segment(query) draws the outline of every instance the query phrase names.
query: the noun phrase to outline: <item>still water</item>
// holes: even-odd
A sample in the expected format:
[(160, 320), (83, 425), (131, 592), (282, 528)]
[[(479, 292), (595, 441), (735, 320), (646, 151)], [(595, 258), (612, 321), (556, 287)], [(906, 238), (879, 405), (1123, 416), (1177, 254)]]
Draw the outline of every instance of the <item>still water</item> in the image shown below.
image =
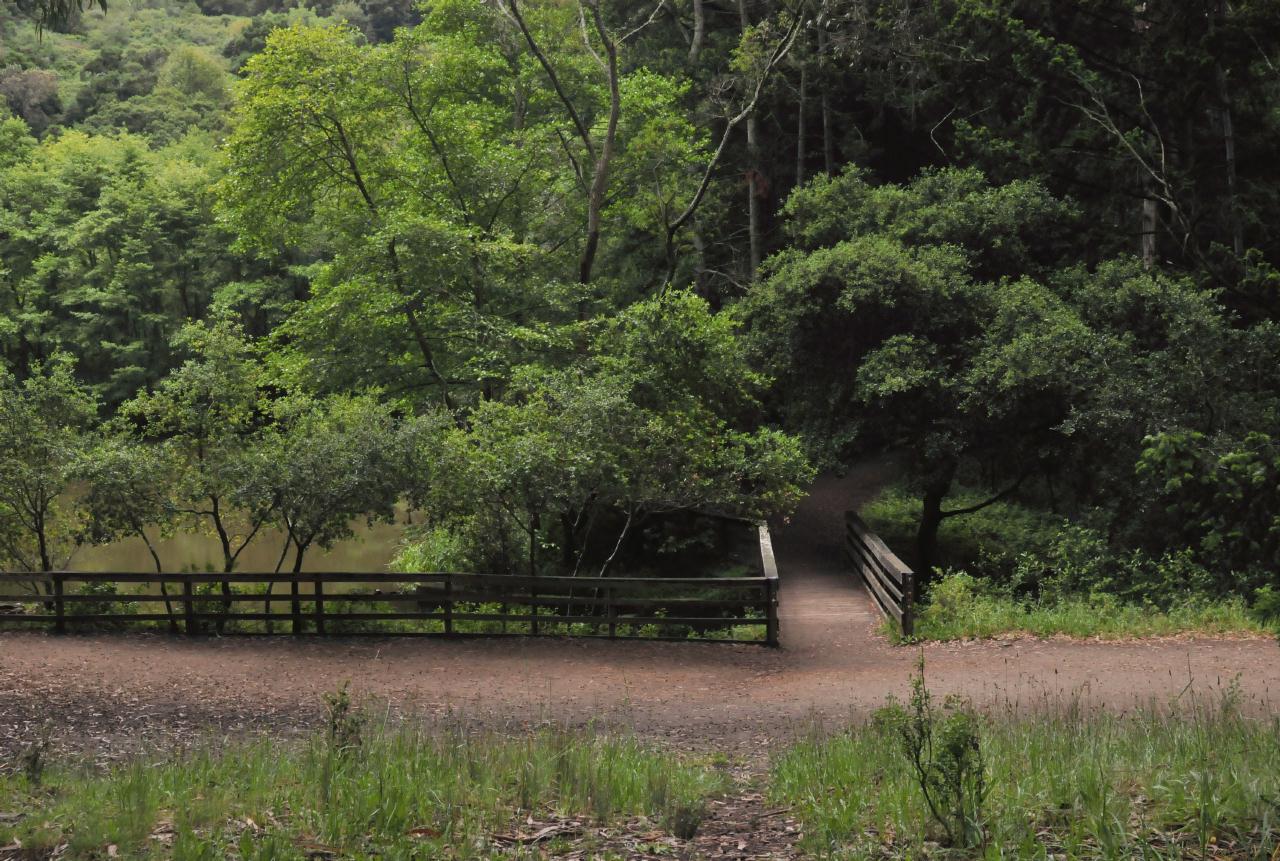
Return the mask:
[[(329, 551), (316, 547), (309, 550), (304, 558), (303, 570), (307, 572), (374, 572), (383, 570), (395, 554), (404, 532), (403, 515), (395, 524), (377, 523), (370, 527), (363, 521), (353, 525), (354, 537), (337, 544)], [(166, 572), (222, 570), (222, 555), (217, 536), (194, 533), (181, 533), (153, 542)], [(132, 538), (100, 546), (80, 548), (71, 560), (70, 570), (86, 572), (114, 571), (151, 573), (155, 570), (154, 563), (141, 538)], [(261, 531), (240, 555), (236, 570), (249, 573), (274, 571), (285, 540), (284, 533), (277, 529)], [(292, 565), (292, 548), (282, 570), (290, 570)]]

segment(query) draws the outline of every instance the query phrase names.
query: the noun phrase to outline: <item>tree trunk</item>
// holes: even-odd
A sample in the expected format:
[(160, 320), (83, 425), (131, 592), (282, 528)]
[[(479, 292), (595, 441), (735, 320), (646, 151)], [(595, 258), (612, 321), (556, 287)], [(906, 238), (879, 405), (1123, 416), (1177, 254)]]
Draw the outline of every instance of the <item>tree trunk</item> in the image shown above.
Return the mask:
[(293, 577), (290, 585), (292, 624), (292, 633), (296, 635), (302, 633), (300, 598), (300, 589), (299, 576), (301, 572), (306, 546), (302, 543), (295, 541), (295, 557), (292, 571)]
[[(833, 133), (829, 100), (826, 87), (820, 78), (819, 82), (821, 93), (820, 107), (822, 123), (823, 139), (824, 171), (829, 175), (835, 172), (835, 157)], [(824, 28), (818, 30), (819, 63), (828, 49), (829, 38)]]
[(1149, 269), (1155, 266), (1157, 258), (1158, 201), (1153, 197), (1147, 197), (1142, 200), (1141, 211), (1141, 256), (1144, 267)]
[[(1228, 203), (1228, 218), (1232, 239), (1233, 251), (1237, 257), (1243, 257), (1245, 251), (1243, 232), (1238, 203), (1238, 186), (1235, 138), (1231, 95), (1226, 72), (1220, 60), (1215, 56), (1215, 75), (1218, 92), (1220, 119), (1223, 137)], [(1226, 0), (1218, 0), (1216, 14), (1213, 23), (1214, 28), (1225, 22), (1229, 12)]]
[[(749, 265), (748, 280), (753, 282), (762, 260), (762, 236), (760, 199), (763, 194), (760, 170), (760, 149), (758, 123), (754, 110), (746, 120), (746, 130), (748, 157), (747, 173), (749, 240)], [(745, 34), (750, 26), (745, 0), (738, 0), (741, 30)]]
[(601, 219), (611, 162), (615, 147), (621, 109), (619, 73), (616, 46), (610, 37), (604, 25), (599, 6), (591, 6), (592, 17), (606, 53), (606, 66), (610, 99), (610, 106), (604, 139), (596, 159), (588, 199), (587, 237), (579, 269), (579, 282), (586, 285), (590, 282), (600, 238)]
[[(224, 526), (221, 516), (220, 501), (217, 496), (211, 496), (211, 518), (218, 536), (224, 557), (223, 573), (229, 574), (234, 570), (235, 557), (230, 548), (230, 538)], [(224, 580), (220, 584), (223, 601), (221, 602), (223, 618), (219, 618), (215, 624), (215, 632), (220, 635), (224, 632), (225, 624), (225, 616), (229, 614), (231, 609), (231, 586), (229, 582)]]
[(936, 555), (939, 529), (943, 519), (942, 512), (942, 504), (946, 492), (930, 486), (924, 493), (922, 513), (916, 537), (917, 573), (917, 599), (926, 595), (933, 576), (933, 567), (936, 560)]
[(688, 61), (691, 66), (697, 63), (705, 40), (705, 34), (706, 22), (704, 4), (704, 0), (693, 0), (693, 8), (694, 28), (688, 56)]
[(937, 550), (939, 530), (945, 515), (941, 506), (950, 489), (958, 465), (953, 462), (943, 462), (930, 470), (926, 477), (922, 499), (922, 512), (916, 538), (917, 572), (917, 601), (925, 596), (933, 576)]
[[(153, 561), (156, 572), (159, 576), (164, 573), (162, 563), (154, 546), (146, 534), (143, 527), (137, 526), (134, 531), (143, 541)], [(167, 584), (161, 579), (159, 585), (161, 594), (165, 599), (164, 604), (169, 623), (170, 633), (177, 633), (178, 627), (171, 603), (168, 599)]]
[(807, 62), (801, 61), (800, 76), (798, 95), (795, 165), (795, 187), (801, 186), (805, 180), (806, 129)]

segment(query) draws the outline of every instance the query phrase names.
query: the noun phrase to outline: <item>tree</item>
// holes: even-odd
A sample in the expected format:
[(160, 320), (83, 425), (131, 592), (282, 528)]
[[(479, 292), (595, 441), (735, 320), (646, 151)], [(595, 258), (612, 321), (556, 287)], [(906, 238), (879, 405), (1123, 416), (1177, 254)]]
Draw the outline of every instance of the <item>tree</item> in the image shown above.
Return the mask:
[(514, 526), (526, 541), (525, 568), (533, 575), (547, 564), (575, 573), (581, 570), (595, 529), (613, 522), (618, 528), (598, 566), (602, 577), (646, 517), (670, 512), (717, 514), (757, 519), (789, 510), (811, 473), (797, 439), (768, 428), (754, 428), (759, 418), (755, 395), (764, 380), (750, 368), (730, 317), (712, 315), (706, 301), (683, 291), (670, 292), (636, 304), (600, 327), (586, 354), (568, 369), (529, 367), (517, 374), (505, 400), (481, 403), (469, 417), (468, 426), (449, 434), (438, 487), (447, 497), (434, 507), (436, 515), (484, 510), (495, 520)]
[(227, 238), (214, 226), (209, 189), (211, 167), (197, 163), (212, 153), (198, 144), (153, 152), (143, 139), (128, 135), (105, 137), (69, 132), (26, 148), (26, 157), (0, 168), (0, 256), (0, 352), (19, 373), (63, 348), (77, 358), (77, 372), (92, 385), (110, 410), (141, 389), (155, 385), (176, 360), (169, 343), (185, 322), (205, 316), (215, 293), (226, 282), (268, 273), (226, 252)]
[[(267, 408), (263, 392), (263, 372), (252, 347), (236, 324), (224, 319), (185, 326), (174, 343), (192, 356), (162, 381), (153, 392), (141, 394), (121, 407), (121, 415), (133, 424), (142, 440), (163, 447), (170, 470), (156, 479), (171, 481), (175, 512), (199, 527), (213, 530), (223, 555), (223, 573), (233, 572), (240, 556), (271, 518), (270, 498), (263, 493), (258, 475), (261, 436)], [(224, 610), (230, 610), (230, 583), (223, 581)]]
[(71, 358), (59, 353), (46, 362), (36, 365), (26, 379), (19, 381), (8, 368), (0, 364), (0, 550), (5, 564), (23, 572), (44, 573), (64, 568), (79, 537), (78, 513), (75, 504), (64, 499), (89, 441), (88, 431), (96, 416), (97, 405), (91, 394), (75, 380)]
[(369, 396), (331, 396), (320, 400), (294, 395), (277, 404), (275, 423), (254, 460), (255, 479), (287, 534), (286, 552), (291, 544), (293, 549), (291, 592), (295, 620), (299, 611), (299, 576), (307, 553), (314, 545), (329, 549), (335, 542), (352, 536), (352, 520), (363, 517), (369, 521), (394, 519), (395, 503), (408, 488), (416, 449), (415, 422), (400, 423), (390, 408)]
[[(794, 247), (770, 260), (767, 277), (742, 306), (759, 354), (782, 384), (782, 403), (794, 427), (804, 428), (814, 447), (836, 462), (876, 449), (900, 452), (924, 503), (915, 556), (924, 577), (931, 572), (940, 522), (977, 510), (1017, 492), (1030, 478), (1064, 474), (1084, 500), (1102, 483), (1111, 502), (1129, 498), (1117, 484), (1130, 474), (1144, 436), (1163, 426), (1247, 425), (1259, 419), (1260, 391), (1235, 396), (1228, 381), (1249, 363), (1231, 344), (1240, 340), (1212, 295), (1185, 281), (1144, 272), (1123, 260), (1091, 270), (1068, 266), (1040, 237), (1060, 234), (1072, 211), (1034, 182), (991, 186), (975, 171), (927, 172), (907, 186), (872, 186), (856, 171), (814, 182), (787, 202)], [(983, 477), (991, 492), (985, 501), (953, 510), (944, 503), (960, 476)]]
[[(141, 539), (151, 557), (157, 574), (164, 574), (164, 567), (148, 528), (168, 529), (176, 517), (177, 507), (169, 495), (172, 485), (167, 479), (175, 470), (162, 446), (137, 442), (126, 434), (107, 431), (76, 465), (75, 478), (86, 486), (82, 503), (87, 521), (86, 539), (96, 544), (103, 544), (129, 537)], [(166, 600), (165, 607), (171, 630), (177, 627), (171, 603)], [(168, 596), (166, 584), (160, 581), (161, 595)]]

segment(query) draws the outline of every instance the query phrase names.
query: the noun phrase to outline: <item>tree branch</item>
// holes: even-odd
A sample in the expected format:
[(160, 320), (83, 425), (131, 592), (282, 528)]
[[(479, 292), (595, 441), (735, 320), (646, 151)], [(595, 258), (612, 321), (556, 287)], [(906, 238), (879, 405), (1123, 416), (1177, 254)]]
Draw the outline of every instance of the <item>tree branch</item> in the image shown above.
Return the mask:
[(1013, 484), (983, 502), (960, 509), (943, 510), (939, 513), (942, 519), (950, 517), (974, 513), (1001, 501), (1017, 491), (1035, 469), (1027, 469)]

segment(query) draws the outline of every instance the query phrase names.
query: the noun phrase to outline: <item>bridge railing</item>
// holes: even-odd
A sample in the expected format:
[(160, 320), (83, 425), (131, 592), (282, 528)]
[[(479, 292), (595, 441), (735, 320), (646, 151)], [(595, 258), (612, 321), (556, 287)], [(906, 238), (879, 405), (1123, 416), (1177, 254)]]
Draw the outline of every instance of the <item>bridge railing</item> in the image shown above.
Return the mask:
[(900, 560), (854, 511), (845, 514), (846, 528), (844, 547), (847, 558), (863, 581), (877, 606), (886, 617), (896, 622), (904, 636), (912, 636), (914, 625), (916, 594), (916, 574)]

